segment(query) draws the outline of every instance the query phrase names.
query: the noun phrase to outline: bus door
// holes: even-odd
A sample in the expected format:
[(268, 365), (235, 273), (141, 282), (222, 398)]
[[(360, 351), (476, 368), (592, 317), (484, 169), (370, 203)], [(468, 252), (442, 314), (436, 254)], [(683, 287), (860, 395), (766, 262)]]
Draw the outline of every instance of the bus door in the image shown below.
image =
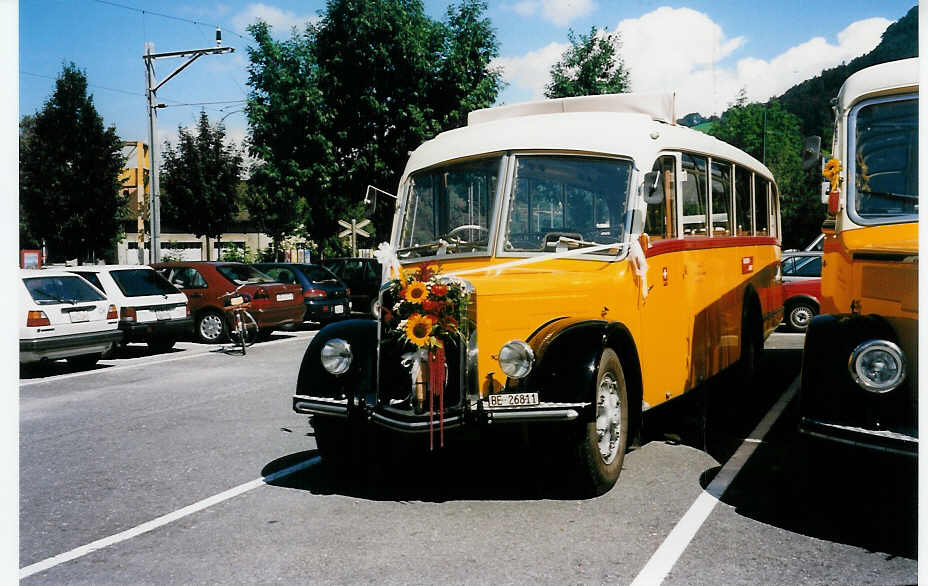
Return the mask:
[(660, 176), (657, 186), (662, 196), (652, 198), (646, 212), (644, 232), (648, 234), (650, 244), (646, 253), (648, 257), (648, 295), (643, 304), (642, 319), (643, 340), (646, 347), (643, 355), (661, 357), (657, 360), (643, 364), (644, 400), (647, 405), (653, 406), (682, 393), (690, 370), (690, 330), (687, 316), (691, 313), (686, 296), (683, 256), (679, 246), (677, 221), (679, 213), (677, 170), (679, 166), (677, 156), (666, 155), (658, 158), (653, 168)]

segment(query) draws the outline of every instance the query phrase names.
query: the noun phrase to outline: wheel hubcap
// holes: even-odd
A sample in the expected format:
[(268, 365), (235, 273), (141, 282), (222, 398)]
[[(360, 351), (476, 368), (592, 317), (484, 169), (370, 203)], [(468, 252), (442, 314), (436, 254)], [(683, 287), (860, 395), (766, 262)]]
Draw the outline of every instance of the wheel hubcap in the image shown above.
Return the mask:
[(616, 458), (621, 429), (619, 397), (617, 379), (613, 373), (608, 372), (603, 375), (598, 386), (596, 427), (600, 454), (605, 464), (610, 464)]
[(812, 312), (807, 307), (801, 306), (803, 307), (798, 307), (792, 310), (791, 315), (793, 325), (800, 328), (803, 328), (807, 326), (812, 317)]
[(203, 338), (211, 341), (219, 338), (222, 331), (222, 323), (220, 318), (213, 313), (202, 318), (200, 322), (200, 332)]

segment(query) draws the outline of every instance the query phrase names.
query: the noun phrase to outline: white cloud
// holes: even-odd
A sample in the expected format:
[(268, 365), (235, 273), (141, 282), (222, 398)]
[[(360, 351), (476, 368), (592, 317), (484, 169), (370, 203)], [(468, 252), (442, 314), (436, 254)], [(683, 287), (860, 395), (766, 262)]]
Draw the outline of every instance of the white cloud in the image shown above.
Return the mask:
[(539, 13), (546, 20), (558, 26), (567, 26), (570, 21), (590, 14), (597, 8), (594, 0), (521, 0), (507, 7), (522, 16), (533, 16)]
[(248, 5), (245, 9), (234, 16), (232, 21), (234, 26), (240, 30), (244, 30), (249, 25), (259, 19), (269, 24), (276, 35), (288, 35), (293, 26), (300, 31), (308, 21), (314, 22), (318, 20), (318, 16), (308, 15), (302, 15), (262, 3), (254, 3)]
[[(727, 37), (721, 27), (705, 14), (687, 8), (675, 9), (663, 7), (635, 19), (624, 19), (615, 29), (620, 33), (622, 45), (620, 53), (629, 71), (632, 90), (636, 92), (677, 92), (677, 112), (679, 117), (693, 111), (708, 114), (721, 113), (733, 102), (741, 88), (746, 88), (749, 101), (764, 101), (819, 73), (870, 51), (876, 46), (890, 21), (882, 18), (871, 18), (852, 23), (836, 35), (836, 44), (818, 36), (786, 50), (769, 60), (747, 57), (737, 60), (734, 65), (720, 66), (722, 61), (749, 46), (744, 36)], [(531, 99), (541, 99), (551, 68), (567, 48), (566, 44), (554, 43), (522, 56), (500, 57), (495, 63), (503, 68), (504, 79), (516, 90), (531, 94)]]
[(544, 85), (550, 80), (550, 69), (560, 58), (569, 45), (565, 43), (552, 43), (538, 50), (519, 57), (503, 57), (495, 59), (489, 64), (491, 68), (501, 68), (505, 80), (514, 86), (529, 89), (532, 93), (531, 99), (543, 99)]

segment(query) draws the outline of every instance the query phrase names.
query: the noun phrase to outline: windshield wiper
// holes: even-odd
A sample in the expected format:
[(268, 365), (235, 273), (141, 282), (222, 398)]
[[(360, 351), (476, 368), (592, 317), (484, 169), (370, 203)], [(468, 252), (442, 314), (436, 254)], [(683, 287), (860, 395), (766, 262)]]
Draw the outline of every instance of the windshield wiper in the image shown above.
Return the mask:
[[(63, 303), (68, 303), (72, 305), (76, 304), (76, 300), (67, 299), (59, 297), (46, 291), (42, 289), (34, 289), (35, 292), (50, 298), (53, 300)], [(48, 301), (48, 299), (45, 300)]]
[(918, 201), (918, 195), (902, 194), (889, 192), (873, 191), (864, 191), (862, 190), (858, 192), (861, 195), (870, 195), (895, 199), (899, 199), (907, 201)]

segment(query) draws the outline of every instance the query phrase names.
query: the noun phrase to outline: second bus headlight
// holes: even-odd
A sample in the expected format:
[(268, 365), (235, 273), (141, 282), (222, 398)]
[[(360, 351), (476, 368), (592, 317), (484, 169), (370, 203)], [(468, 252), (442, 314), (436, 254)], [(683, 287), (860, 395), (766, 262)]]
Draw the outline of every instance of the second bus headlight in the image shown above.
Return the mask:
[(501, 368), (506, 375), (510, 377), (519, 379), (527, 376), (533, 367), (534, 359), (534, 352), (528, 344), (522, 341), (516, 340), (506, 343), (501, 349), (499, 353), (499, 361)]
[(323, 346), (320, 353), (321, 361), (324, 368), (332, 374), (337, 375), (343, 374), (347, 371), (351, 364), (353, 356), (350, 345), (347, 341), (339, 338), (334, 338), (327, 341)]
[(853, 352), (849, 361), (849, 370), (854, 381), (865, 390), (878, 393), (888, 392), (898, 387), (903, 381), (905, 377), (905, 360), (901, 349), (894, 343), (884, 340), (870, 340), (859, 345)]

